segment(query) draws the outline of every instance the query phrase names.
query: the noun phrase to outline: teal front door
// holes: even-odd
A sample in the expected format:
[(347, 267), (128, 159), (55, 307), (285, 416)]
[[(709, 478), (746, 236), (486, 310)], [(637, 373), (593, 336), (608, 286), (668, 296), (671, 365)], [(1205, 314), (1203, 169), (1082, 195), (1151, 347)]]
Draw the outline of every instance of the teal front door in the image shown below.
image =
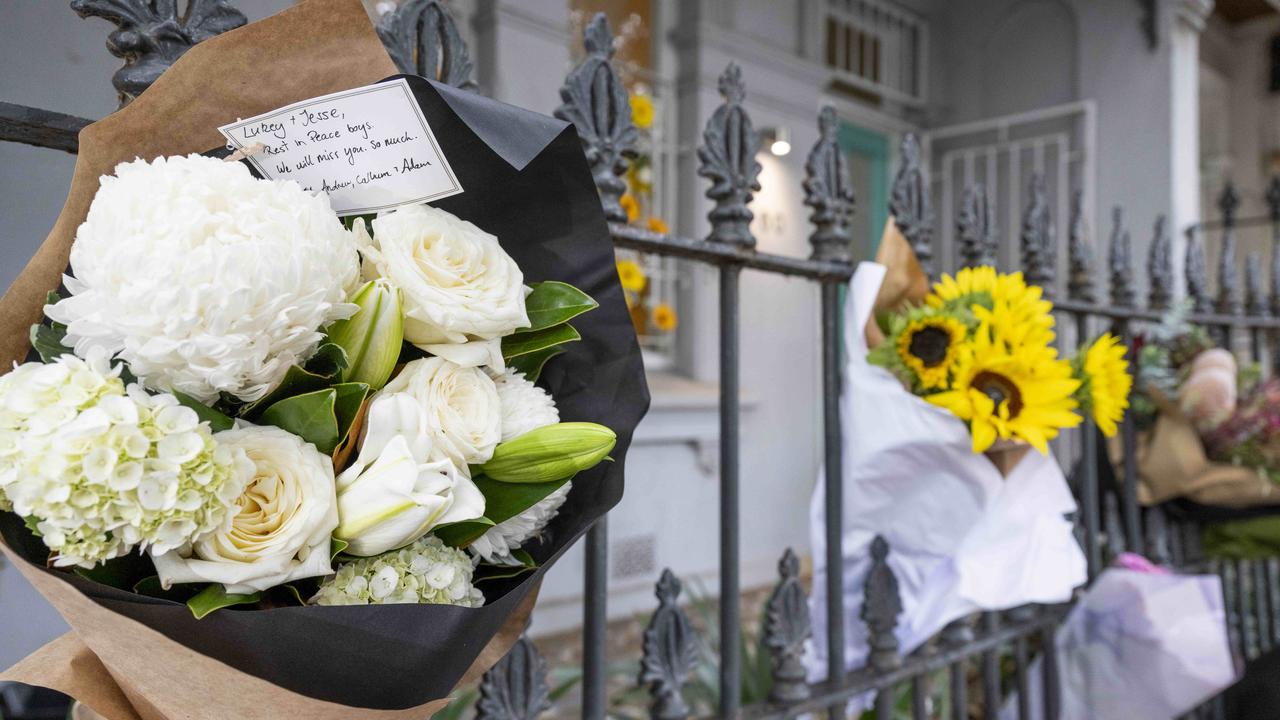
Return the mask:
[(889, 141), (885, 135), (847, 122), (842, 122), (838, 138), (841, 148), (847, 155), (852, 183), (857, 197), (856, 213), (851, 231), (854, 262), (874, 258), (888, 214), (889, 170)]

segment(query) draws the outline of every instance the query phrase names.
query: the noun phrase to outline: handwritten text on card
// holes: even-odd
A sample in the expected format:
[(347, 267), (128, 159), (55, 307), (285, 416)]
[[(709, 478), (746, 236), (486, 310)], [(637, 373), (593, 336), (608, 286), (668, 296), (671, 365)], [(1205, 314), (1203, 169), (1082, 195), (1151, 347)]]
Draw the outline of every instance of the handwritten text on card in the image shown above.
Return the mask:
[(338, 215), (364, 214), (443, 198), (463, 191), (404, 78), (307, 100), (218, 128), (232, 146), (243, 149), (259, 143), (263, 148), (248, 159), (265, 178), (297, 181), (306, 191), (327, 193)]

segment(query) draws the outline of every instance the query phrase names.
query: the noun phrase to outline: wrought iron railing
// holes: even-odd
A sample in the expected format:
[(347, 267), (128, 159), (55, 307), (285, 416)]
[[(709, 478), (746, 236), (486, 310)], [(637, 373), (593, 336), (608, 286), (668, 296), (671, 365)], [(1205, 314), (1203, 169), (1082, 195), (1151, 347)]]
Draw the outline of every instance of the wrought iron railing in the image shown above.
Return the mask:
[[(836, 114), (828, 107), (818, 115), (819, 138), (806, 159), (805, 204), (812, 209), (811, 256), (802, 258), (757, 252), (750, 228), (752, 194), (758, 190), (757, 138), (747, 109), (742, 73), (732, 64), (719, 79), (723, 103), (709, 118), (698, 153), (700, 175), (710, 180), (710, 233), (705, 239), (663, 235), (627, 226), (619, 201), (635, 135), (625, 88), (611, 64), (613, 45), (607, 22), (600, 14), (585, 28), (586, 57), (567, 77), (557, 115), (577, 126), (617, 246), (707, 264), (720, 270), (720, 432), (719, 717), (782, 718), (823, 711), (832, 719), (845, 715), (848, 701), (874, 693), (875, 718), (940, 716), (933, 686), (944, 687), (951, 718), (994, 718), (1014, 690), (1019, 718), (1030, 717), (1032, 655), (1052, 644), (1054, 629), (1069, 606), (1028, 606), (956, 620), (920, 649), (901, 654), (895, 632), (901, 605), (897, 581), (886, 559), (893, 550), (882, 537), (872, 544), (861, 617), (867, 626), (870, 653), (865, 667), (849, 671), (834, 661), (824, 682), (807, 684), (801, 660), (812, 629), (798, 558), (789, 548), (781, 556), (778, 585), (768, 599), (762, 633), (773, 662), (769, 697), (742, 708), (739, 548), (739, 278), (743, 270), (793, 276), (813, 282), (821, 299), (825, 477), (842, 478), (840, 318), (840, 288), (851, 276), (849, 228), (855, 196), (836, 136)], [(1185, 567), (1211, 567), (1225, 578), (1233, 641), (1244, 658), (1272, 649), (1280, 638), (1280, 560), (1205, 562), (1196, 527), (1159, 507), (1142, 509), (1136, 500), (1135, 426), (1127, 419), (1121, 436), (1126, 452), (1115, 483), (1099, 482), (1099, 438), (1088, 421), (1075, 437), (1072, 480), (1080, 507), (1077, 525), (1092, 579), (1119, 550), (1134, 550)], [(1129, 236), (1117, 211), (1106, 259), (1106, 293), (1097, 281), (1096, 261), (1083, 234), (1082, 204), (1076, 201), (1069, 233), (1067, 275), (1060, 278), (1043, 182), (1033, 179), (1019, 234), (1022, 270), (1050, 296), (1079, 338), (1105, 327), (1127, 334), (1133, 321), (1158, 319), (1175, 299), (1172, 239), (1163, 219), (1157, 219), (1148, 254), (1146, 299), (1140, 303)], [(1229, 343), (1243, 336), (1255, 361), (1280, 354), (1280, 187), (1277, 180), (1267, 219), (1236, 219), (1233, 192), (1223, 194), (1221, 220), (1188, 231), (1184, 281), (1197, 310), (1191, 320), (1211, 326)], [(683, 691), (696, 665), (697, 630), (680, 601), (681, 583), (667, 570), (655, 584), (659, 606), (647, 622), (637, 683), (647, 689), (651, 718), (684, 718), (694, 712)], [(436, 0), (407, 0), (380, 20), (378, 32), (401, 69), (472, 89), (468, 53), (446, 9)], [(607, 516), (587, 535), (581, 715), (594, 720), (610, 713), (606, 656)], [(550, 708), (546, 664), (531, 641), (523, 639), (482, 680), (475, 716), (495, 720), (535, 718)], [(114, 0), (111, 4), (74, 0), (76, 11), (110, 18), (136, 42), (115, 82), (125, 103), (185, 49), (147, 45), (145, 24), (156, 10), (143, 0)], [(919, 147), (908, 135), (891, 195), (891, 212), (925, 268), (935, 275), (934, 222)], [(827, 610), (825, 643), (830, 658), (844, 657), (842, 483), (825, 483)], [(88, 120), (0, 102), (0, 139), (75, 153), (77, 132)], [(999, 241), (990, 200), (980, 186), (967, 189), (956, 219), (959, 261), (969, 265), (992, 262)], [(1273, 232), (1270, 293), (1263, 296), (1260, 258), (1249, 258), (1243, 296), (1240, 292), (1234, 234), (1243, 224), (1268, 226)], [(1053, 653), (1042, 653), (1044, 718), (1056, 718), (1058, 681)], [(218, 16), (223, 30), (237, 24), (225, 0), (190, 1), (199, 18)], [(1203, 250), (1210, 233), (1219, 237), (1216, 295), (1211, 295)], [(1221, 703), (1210, 703), (1192, 717), (1221, 717)], [(1004, 659), (1012, 659), (1012, 678), (1004, 676)], [(208, 35), (192, 31), (191, 44)]]

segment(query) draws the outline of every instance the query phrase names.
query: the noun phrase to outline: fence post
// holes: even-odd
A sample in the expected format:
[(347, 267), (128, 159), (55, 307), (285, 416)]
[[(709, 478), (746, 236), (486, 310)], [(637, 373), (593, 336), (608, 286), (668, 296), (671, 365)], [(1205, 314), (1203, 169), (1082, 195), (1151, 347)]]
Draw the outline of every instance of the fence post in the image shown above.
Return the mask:
[(377, 33), (399, 72), (423, 76), (467, 91), (477, 91), (479, 86), (471, 79), (472, 65), (467, 48), (450, 13), (439, 0), (405, 0), (396, 7), (379, 18), (376, 27)]
[(812, 633), (807, 597), (799, 580), (799, 559), (789, 547), (779, 562), (780, 580), (767, 602), (764, 632), (766, 645), (771, 649), (773, 686), (770, 693), (770, 700), (783, 705), (808, 699), (810, 695), (802, 658), (805, 642)]
[(920, 161), (920, 151), (917, 139), (913, 134), (907, 133), (901, 143), (901, 163), (893, 184), (890, 200), (890, 213), (898, 229), (908, 241), (926, 275), (932, 280), (938, 275), (933, 260), (932, 235), (933, 231), (933, 218), (930, 206), (930, 192)]
[(996, 254), (998, 249), (994, 207), (983, 183), (965, 187), (960, 213), (957, 220), (957, 235), (959, 239), (959, 252), (963, 267), (993, 266), (997, 264)]
[(480, 697), (476, 706), (476, 720), (533, 720), (551, 707), (546, 679), (546, 664), (531, 641), (523, 634), (507, 654), (484, 675), (480, 687)]
[(1027, 283), (1041, 287), (1045, 298), (1051, 300), (1055, 297), (1056, 256), (1050, 212), (1046, 196), (1045, 180), (1042, 173), (1033, 173), (1028, 192), (1031, 198), (1024, 213), (1021, 231), (1021, 250), (1023, 270)]
[(694, 632), (683, 610), (678, 606), (682, 585), (670, 570), (665, 568), (654, 590), (659, 603), (643, 635), (643, 653), (639, 683), (649, 688), (651, 697), (650, 716), (656, 720), (681, 720), (688, 717), (690, 711), (682, 696), (682, 689), (697, 660)]

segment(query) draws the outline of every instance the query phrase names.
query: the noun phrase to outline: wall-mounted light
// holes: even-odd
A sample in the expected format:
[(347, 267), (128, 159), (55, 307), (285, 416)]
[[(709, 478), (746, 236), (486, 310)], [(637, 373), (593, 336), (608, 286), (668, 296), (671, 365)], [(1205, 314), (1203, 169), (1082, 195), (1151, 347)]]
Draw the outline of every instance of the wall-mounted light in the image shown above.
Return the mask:
[(767, 147), (772, 154), (780, 157), (789, 154), (791, 150), (790, 135), (789, 128), (785, 127), (770, 127), (761, 129), (762, 147)]

